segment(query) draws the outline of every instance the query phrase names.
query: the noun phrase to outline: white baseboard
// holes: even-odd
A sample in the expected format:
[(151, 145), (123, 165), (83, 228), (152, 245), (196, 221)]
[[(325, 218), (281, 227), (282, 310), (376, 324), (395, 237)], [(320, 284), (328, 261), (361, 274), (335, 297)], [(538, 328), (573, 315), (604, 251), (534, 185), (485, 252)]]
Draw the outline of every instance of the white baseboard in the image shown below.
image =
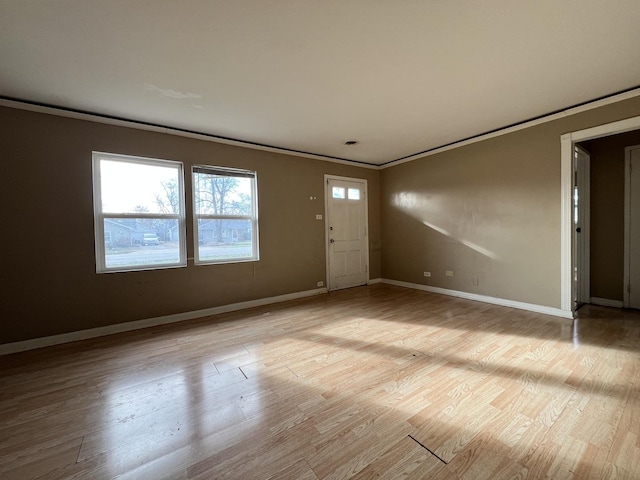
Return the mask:
[(405, 282), (388, 279), (382, 279), (382, 283), (420, 290), (482, 302), (545, 314), (568, 319), (573, 319), (573, 312), (551, 307), (544, 306), (494, 297), (487, 296), (465, 292), (436, 287)]
[(4, 355), (86, 339), (98, 337), (172, 323), (224, 313), (291, 300), (328, 293), (326, 287), (317, 289), (298, 292), (214, 307), (198, 310), (128, 322), (73, 332), (0, 345), (0, 355)]
[(369, 279), (367, 284), (369, 285), (382, 283), (382, 279), (380, 278), (376, 278), (374, 279)]
[(607, 299), (603, 298), (595, 297), (591, 297), (590, 299), (590, 303), (594, 305), (604, 306), (608, 307), (623, 308), (624, 304), (623, 305), (623, 301)]

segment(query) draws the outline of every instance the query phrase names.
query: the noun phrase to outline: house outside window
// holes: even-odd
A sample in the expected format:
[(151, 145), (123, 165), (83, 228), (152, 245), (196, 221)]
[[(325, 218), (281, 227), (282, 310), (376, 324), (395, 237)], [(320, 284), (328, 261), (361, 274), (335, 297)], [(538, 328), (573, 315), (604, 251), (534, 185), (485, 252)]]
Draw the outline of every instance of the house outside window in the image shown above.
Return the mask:
[(201, 165), (192, 168), (195, 242), (195, 264), (208, 264), (253, 261), (259, 260), (258, 221), (256, 172)]
[(133, 271), (186, 266), (184, 179), (183, 166), (181, 162), (93, 152), (93, 174), (96, 269), (98, 273)]

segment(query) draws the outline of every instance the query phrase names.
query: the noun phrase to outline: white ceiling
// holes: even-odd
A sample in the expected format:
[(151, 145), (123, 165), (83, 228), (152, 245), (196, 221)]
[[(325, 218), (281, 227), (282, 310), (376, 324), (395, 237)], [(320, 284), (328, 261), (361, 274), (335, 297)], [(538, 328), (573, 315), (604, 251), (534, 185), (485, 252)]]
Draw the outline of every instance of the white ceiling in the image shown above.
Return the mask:
[[(422, 0), (0, 0), (0, 96), (172, 127), (266, 145), (378, 165), (632, 88), (640, 85), (640, 0)], [(361, 143), (348, 148), (343, 142), (354, 139)]]

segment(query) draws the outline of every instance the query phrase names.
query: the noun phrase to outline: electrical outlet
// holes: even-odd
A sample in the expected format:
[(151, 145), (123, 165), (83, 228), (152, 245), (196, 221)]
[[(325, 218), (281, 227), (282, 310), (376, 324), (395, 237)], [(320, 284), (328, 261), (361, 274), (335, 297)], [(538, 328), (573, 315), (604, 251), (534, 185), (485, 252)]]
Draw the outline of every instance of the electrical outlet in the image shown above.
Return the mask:
[(454, 276), (454, 272), (452, 271), (445, 271), (445, 276), (449, 277), (453, 277)]
[(425, 271), (424, 273), (424, 277), (431, 277), (431, 272)]
[(320, 214), (316, 214), (315, 218), (317, 219), (315, 220), (322, 220), (323, 218), (324, 217)]
[(323, 287), (324, 283), (323, 281), (318, 281), (317, 283), (317, 287)]

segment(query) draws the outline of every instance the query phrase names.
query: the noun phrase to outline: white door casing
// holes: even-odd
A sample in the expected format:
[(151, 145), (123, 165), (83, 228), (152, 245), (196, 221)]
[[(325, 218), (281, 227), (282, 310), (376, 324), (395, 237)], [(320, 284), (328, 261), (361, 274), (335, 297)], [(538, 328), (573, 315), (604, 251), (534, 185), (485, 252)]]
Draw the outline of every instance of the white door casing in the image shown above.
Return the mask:
[(625, 307), (632, 308), (640, 308), (640, 145), (625, 148), (625, 229), (623, 298)]
[(627, 132), (640, 129), (640, 115), (630, 118), (577, 131), (566, 133), (561, 136), (561, 160), (560, 164), (561, 172), (560, 197), (560, 230), (561, 234), (560, 243), (560, 256), (561, 260), (560, 271), (560, 308), (567, 317), (573, 317), (573, 308), (572, 304), (574, 299), (573, 288), (575, 284), (573, 277), (572, 246), (573, 240), (573, 204), (572, 200), (573, 190), (573, 163), (575, 143)]
[(368, 284), (368, 265), (369, 261), (368, 248), (367, 199), (367, 184), (366, 180), (325, 175), (326, 227), (327, 255), (327, 285), (329, 290), (334, 290)]

